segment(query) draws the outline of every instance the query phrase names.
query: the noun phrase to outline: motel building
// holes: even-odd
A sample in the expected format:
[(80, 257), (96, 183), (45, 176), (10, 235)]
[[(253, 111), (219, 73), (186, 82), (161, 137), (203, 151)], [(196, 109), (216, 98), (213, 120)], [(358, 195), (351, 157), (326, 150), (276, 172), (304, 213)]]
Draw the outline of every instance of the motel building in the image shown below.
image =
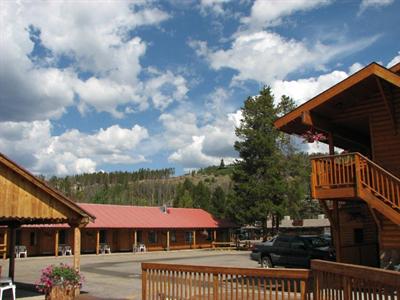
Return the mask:
[[(201, 209), (188, 208), (148, 207), (118, 205), (78, 203), (80, 207), (97, 218), (81, 230), (81, 253), (106, 254), (115, 252), (152, 251), (211, 248), (214, 242), (230, 241), (231, 229), (235, 226), (232, 223), (214, 218), (211, 214)], [(35, 225), (23, 226), (16, 232), (16, 245), (26, 246), (28, 256), (51, 255), (65, 255), (72, 254), (73, 244), (73, 232), (68, 224), (59, 224), (55, 225)], [(7, 236), (6, 230), (2, 230), (0, 236)]]
[[(146, 207), (98, 204), (75, 203), (61, 194), (8, 158), (0, 153), (0, 197), (2, 201), (0, 207), (0, 254), (3, 258), (48, 255), (75, 255), (79, 248), (81, 253), (94, 253), (98, 254), (115, 252), (169, 250), (211, 248), (217, 242), (229, 242), (235, 225), (233, 223), (215, 218), (209, 213), (201, 209), (190, 208)], [(86, 221), (79, 226), (79, 235), (77, 235), (75, 223), (81, 219)], [(61, 205), (68, 206), (69, 210), (73, 209), (74, 213), (67, 211)]]

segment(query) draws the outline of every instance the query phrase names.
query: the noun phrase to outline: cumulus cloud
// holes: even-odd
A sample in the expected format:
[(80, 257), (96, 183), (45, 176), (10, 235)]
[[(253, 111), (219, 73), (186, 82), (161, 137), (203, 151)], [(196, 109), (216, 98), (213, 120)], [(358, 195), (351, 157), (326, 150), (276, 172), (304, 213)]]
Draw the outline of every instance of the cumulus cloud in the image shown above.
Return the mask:
[(368, 46), (377, 40), (378, 36), (375, 36), (351, 42), (341, 43), (336, 43), (333, 45), (326, 45), (318, 42), (310, 47), (306, 42), (291, 39), (287, 39), (276, 33), (265, 31), (259, 31), (257, 32), (244, 32), (237, 36), (229, 49), (212, 50), (208, 48), (206, 43), (202, 41), (191, 41), (190, 45), (195, 49), (197, 54), (205, 58), (213, 69), (218, 70), (225, 68), (230, 68), (235, 70), (239, 73), (233, 77), (233, 81), (254, 80), (268, 84), (275, 80), (283, 79), (289, 74), (303, 69), (314, 69), (319, 68), (335, 57), (355, 52)]
[(388, 69), (389, 68), (397, 64), (398, 63), (400, 63), (400, 51), (399, 51), (397, 56), (394, 57), (387, 65)]
[(169, 106), (173, 101), (181, 101), (186, 98), (188, 90), (186, 79), (180, 75), (174, 75), (172, 72), (168, 71), (164, 73), (154, 69), (149, 70), (153, 76), (148, 80), (146, 81), (144, 89), (146, 94), (152, 101), (155, 108), (162, 110)]
[(387, 6), (395, 2), (393, 1), (395, 0), (362, 0), (360, 6), (358, 14), (359, 16), (366, 10), (370, 8), (375, 8)]
[(343, 71), (338, 71), (336, 70), (330, 73), (321, 75), (317, 77), (313, 77), (289, 81), (279, 80), (273, 82), (271, 86), (276, 100), (280, 99), (282, 95), (288, 96), (294, 99), (297, 104), (301, 104), (306, 101), (309, 100), (332, 86), (337, 83), (347, 78), (348, 74)]
[(314, 1), (307, 0), (285, 1), (263, 0), (256, 0), (253, 4), (250, 16), (242, 18), (241, 22), (252, 28), (261, 28), (270, 26), (277, 25), (282, 22), (282, 18), (291, 15), (296, 12), (301, 11), (305, 11), (317, 8), (323, 5), (327, 5), (332, 1), (328, 0), (312, 0)]
[(186, 169), (198, 168), (218, 164), (221, 158), (224, 158), (225, 162), (229, 163), (234, 161), (237, 156), (237, 154), (233, 147), (236, 140), (235, 127), (239, 126), (241, 117), (241, 111), (238, 111), (214, 118), (212, 122), (199, 127), (197, 117), (193, 114), (187, 113), (183, 110), (179, 110), (172, 114), (163, 114), (160, 119), (165, 129), (164, 138), (169, 147), (173, 151), (168, 160), (182, 166)]
[(168, 19), (170, 15), (145, 1), (113, 1), (97, 3), (88, 1), (77, 4), (70, 1), (44, 1), (39, 3), (19, 2), (7, 2), (2, 5), (2, 21), (0, 51), (0, 88), (2, 92), (0, 100), (0, 121), (25, 121), (55, 119), (60, 117), (69, 106), (77, 105), (80, 112), (85, 113), (91, 110), (109, 112), (115, 117), (122, 117), (127, 110), (145, 110), (152, 102), (155, 108), (163, 109), (174, 101), (182, 100), (188, 92), (184, 78), (169, 71), (160, 71), (145, 82), (138, 78), (143, 71), (139, 60), (146, 52), (147, 44), (138, 37), (131, 36), (131, 31), (139, 26), (155, 26)]
[(97, 171), (98, 166), (105, 164), (133, 164), (145, 161), (145, 157), (137, 151), (140, 144), (149, 137), (147, 129), (136, 124), (131, 128), (122, 128), (118, 125), (114, 125), (91, 134), (81, 132), (75, 129), (68, 130), (62, 134), (54, 136), (51, 132), (52, 128), (50, 121), (36, 121), (32, 122), (0, 122), (0, 151), (11, 156), (14, 159), (36, 173), (63, 175)]

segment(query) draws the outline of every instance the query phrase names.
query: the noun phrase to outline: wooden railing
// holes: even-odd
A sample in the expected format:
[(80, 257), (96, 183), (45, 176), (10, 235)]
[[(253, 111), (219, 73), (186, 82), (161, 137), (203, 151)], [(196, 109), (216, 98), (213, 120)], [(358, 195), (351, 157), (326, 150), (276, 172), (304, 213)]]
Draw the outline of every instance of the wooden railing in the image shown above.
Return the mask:
[(311, 267), (313, 274), (314, 281), (313, 300), (348, 300), (353, 299), (358, 300), (391, 300), (400, 299), (400, 272), (383, 270), (374, 268), (340, 263), (336, 263), (317, 260), (311, 261)]
[(318, 157), (312, 158), (312, 191), (314, 198), (316, 189), (339, 189), (351, 187), (355, 189), (355, 194), (358, 196), (362, 188), (366, 189), (379, 199), (395, 209), (400, 209), (400, 179), (396, 177), (375, 163), (359, 153), (351, 153), (347, 154)]
[(393, 208), (400, 209), (400, 179), (394, 176), (390, 173), (372, 161), (362, 155), (358, 154), (360, 161), (361, 168), (360, 169), (360, 180), (363, 186), (370, 190), (373, 194), (392, 206)]
[(142, 263), (142, 300), (153, 299), (211, 299), (215, 300), (232, 299), (259, 299), (279, 300), (288, 299), (305, 300), (309, 299), (309, 289), (311, 285), (310, 270), (288, 269), (258, 269), (217, 267)]
[(355, 153), (350, 153), (352, 154), (335, 155), (312, 158), (312, 171), (313, 186), (317, 188), (335, 188), (347, 186), (354, 186), (356, 182), (355, 179)]
[(276, 300), (296, 299), (301, 300), (394, 300), (400, 300), (400, 273), (396, 272), (361, 266), (316, 260), (312, 260), (311, 265), (311, 270), (291, 269), (256, 269), (221, 267), (180, 265), (142, 263), (142, 300), (155, 299), (204, 299), (223, 300), (227, 299)]

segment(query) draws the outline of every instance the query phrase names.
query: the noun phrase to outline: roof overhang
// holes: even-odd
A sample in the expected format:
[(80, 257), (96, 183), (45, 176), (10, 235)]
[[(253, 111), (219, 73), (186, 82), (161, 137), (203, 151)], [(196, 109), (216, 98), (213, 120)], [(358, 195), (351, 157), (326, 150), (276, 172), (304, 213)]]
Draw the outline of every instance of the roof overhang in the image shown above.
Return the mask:
[[(58, 206), (63, 207), (68, 213), (68, 218), (55, 218), (50, 215), (45, 217), (40, 218), (23, 216), (18, 216), (18, 214), (4, 216), (0, 216), (0, 224), (8, 224), (12, 222), (23, 224), (39, 224), (62, 223), (69, 222), (67, 223), (82, 226), (83, 226), (95, 220), (95, 216), (94, 216), (58, 191), (49, 186), (42, 180), (38, 178), (0, 152), (0, 164), (17, 175), (19, 177), (27, 181), (40, 191), (49, 196), (52, 201), (49, 205), (53, 207)], [(1, 200), (5, 202), (5, 199)]]
[(350, 149), (358, 148), (361, 149), (369, 145), (369, 136), (363, 134), (352, 130), (351, 126), (342, 126), (332, 123), (327, 114), (322, 115), (318, 113), (331, 102), (336, 99), (343, 98), (352, 97), (354, 93), (369, 93), (372, 86), (374, 90), (379, 90), (379, 86), (378, 81), (382, 81), (389, 86), (396, 88), (400, 88), (400, 77), (397, 73), (400, 69), (400, 64), (395, 65), (390, 70), (376, 63), (371, 64), (357, 72), (303, 104), (274, 122), (275, 127), (280, 130), (289, 134), (294, 134), (301, 135), (307, 130), (312, 127), (326, 133), (331, 132), (335, 135), (335, 145), (343, 148)]

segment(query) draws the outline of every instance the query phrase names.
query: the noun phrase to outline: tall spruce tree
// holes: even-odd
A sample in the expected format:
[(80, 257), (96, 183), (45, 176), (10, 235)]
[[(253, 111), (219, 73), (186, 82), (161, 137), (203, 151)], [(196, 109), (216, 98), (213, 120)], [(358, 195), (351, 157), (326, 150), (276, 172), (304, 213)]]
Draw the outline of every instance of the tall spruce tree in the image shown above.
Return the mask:
[(235, 162), (233, 174), (232, 178), (234, 182), (234, 196), (230, 205), (234, 205), (234, 208), (236, 220), (244, 224), (252, 223), (257, 220), (262, 222), (263, 226), (266, 227), (266, 223), (269, 216), (282, 213), (282, 204), (285, 200), (285, 180), (284, 175), (281, 169), (282, 167), (283, 158), (279, 143), (279, 137), (280, 133), (274, 127), (273, 123), (277, 118), (279, 112), (277, 107), (275, 107), (272, 93), (270, 87), (264, 87), (258, 96), (250, 97), (246, 100), (242, 109), (242, 120), (240, 125), (236, 130), (236, 134), (240, 140), (235, 143), (235, 148), (239, 153), (240, 158)]

